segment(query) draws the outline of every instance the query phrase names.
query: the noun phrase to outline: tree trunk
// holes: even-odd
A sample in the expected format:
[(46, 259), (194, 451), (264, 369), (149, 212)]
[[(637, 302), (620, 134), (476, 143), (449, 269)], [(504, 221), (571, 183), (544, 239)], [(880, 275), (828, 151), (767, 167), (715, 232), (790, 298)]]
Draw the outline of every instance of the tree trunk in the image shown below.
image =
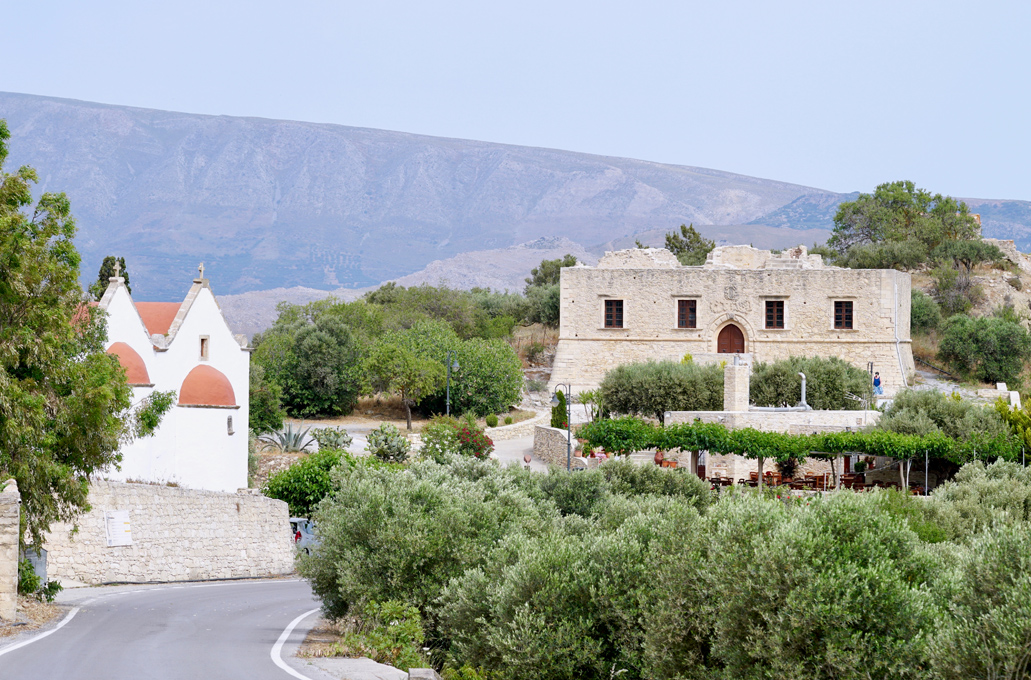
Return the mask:
[(411, 403), (411, 402), (407, 399), (403, 401), (406, 408), (406, 414), (407, 430), (412, 431)]
[(903, 460), (899, 460), (900, 482), (903, 490), (908, 489), (905, 466), (907, 462)]
[(764, 481), (763, 473), (764, 463), (764, 457), (758, 457), (758, 477), (757, 488), (762, 488)]

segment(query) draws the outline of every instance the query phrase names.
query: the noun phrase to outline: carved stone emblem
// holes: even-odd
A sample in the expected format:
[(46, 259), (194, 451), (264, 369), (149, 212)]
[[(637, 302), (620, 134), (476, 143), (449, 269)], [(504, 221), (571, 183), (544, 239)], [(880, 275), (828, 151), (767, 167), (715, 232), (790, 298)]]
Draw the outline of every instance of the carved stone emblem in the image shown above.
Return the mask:
[(724, 295), (727, 300), (733, 301), (737, 300), (739, 295), (737, 285), (732, 284), (725, 287), (724, 291)]

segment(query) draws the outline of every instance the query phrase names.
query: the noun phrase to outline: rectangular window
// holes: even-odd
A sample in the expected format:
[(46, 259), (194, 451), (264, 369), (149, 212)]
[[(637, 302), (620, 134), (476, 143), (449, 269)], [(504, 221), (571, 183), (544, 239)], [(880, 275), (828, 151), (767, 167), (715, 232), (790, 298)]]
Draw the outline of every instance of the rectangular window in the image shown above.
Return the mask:
[(209, 359), (209, 338), (206, 336), (202, 336), (200, 339), (200, 359), (205, 360)]
[(623, 328), (623, 300), (605, 300), (605, 305), (604, 328)]
[(784, 305), (784, 301), (766, 301), (765, 306), (765, 327), (769, 329), (783, 329), (785, 326)]
[(834, 306), (834, 329), (853, 329), (853, 301), (835, 301)]
[(678, 300), (678, 328), (697, 328), (696, 304), (696, 300)]

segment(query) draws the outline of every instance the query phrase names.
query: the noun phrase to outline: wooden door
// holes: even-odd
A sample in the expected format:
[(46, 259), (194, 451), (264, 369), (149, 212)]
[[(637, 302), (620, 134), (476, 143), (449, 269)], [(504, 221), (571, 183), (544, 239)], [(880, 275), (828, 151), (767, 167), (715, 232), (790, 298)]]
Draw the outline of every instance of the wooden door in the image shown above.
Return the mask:
[(743, 333), (740, 328), (733, 324), (730, 324), (723, 328), (718, 337), (717, 348), (718, 346), (718, 353), (745, 353), (745, 345)]

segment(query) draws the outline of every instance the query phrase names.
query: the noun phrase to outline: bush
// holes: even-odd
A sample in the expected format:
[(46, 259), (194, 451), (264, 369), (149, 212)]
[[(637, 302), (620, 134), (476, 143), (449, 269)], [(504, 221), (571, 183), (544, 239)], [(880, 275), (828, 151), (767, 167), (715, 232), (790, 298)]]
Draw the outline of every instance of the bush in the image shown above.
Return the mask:
[(17, 592), (22, 595), (30, 596), (40, 602), (51, 603), (63, 588), (58, 581), (45, 581), (36, 574), (31, 563), (28, 559), (18, 560), (18, 579)]
[(946, 261), (951, 260), (956, 268), (963, 267), (968, 274), (976, 265), (988, 262), (1001, 262), (1005, 261), (1005, 256), (999, 248), (980, 239), (947, 240), (935, 248), (932, 254), (935, 259)]
[(353, 439), (344, 428), (327, 428), (316, 428), (311, 431), (311, 435), (318, 444), (320, 449), (326, 448), (329, 449), (346, 450), (353, 443)]
[(370, 432), (368, 436), (366, 450), (382, 461), (389, 462), (401, 463), (407, 460), (411, 445), (407, 438), (399, 432), (395, 426), (389, 423), (382, 423), (379, 427)]
[(949, 266), (942, 265), (935, 268), (931, 273), (934, 280), (932, 287), (932, 295), (938, 303), (944, 315), (948, 316), (965, 313), (984, 300), (984, 293), (982, 288), (975, 283), (968, 272), (961, 272)]
[(512, 416), (505, 416), (504, 421), (504, 425), (509, 425), (513, 424), (514, 420), (513, 420)]
[(941, 308), (934, 299), (920, 291), (914, 289), (911, 293), (911, 331), (916, 332), (921, 332), (925, 333), (938, 328), (942, 321)]
[(723, 369), (717, 364), (702, 364), (667, 361), (658, 362), (651, 361), (643, 363), (624, 364), (607, 372), (599, 388), (602, 412), (631, 415), (654, 416), (661, 424), (667, 411), (721, 410), (723, 405)]
[(973, 318), (962, 315), (954, 315), (945, 322), (939, 347), (939, 358), (960, 373), (988, 383), (1004, 382), (1017, 384), (1024, 365), (1031, 357), (1031, 336), (1021, 324), (998, 317), (985, 317)]
[(428, 665), (422, 652), (424, 637), (423, 627), (418, 609), (403, 602), (389, 601), (384, 603), (368, 602), (362, 609), (353, 629), (346, 632), (335, 646), (338, 655), (351, 658), (366, 657), (380, 663), (402, 668), (424, 667)]
[(902, 271), (908, 271), (919, 268), (927, 261), (928, 257), (927, 247), (918, 240), (907, 240), (905, 241), (890, 241), (852, 246), (841, 257), (835, 258), (834, 265), (857, 269), (896, 269)]
[(266, 496), (287, 502), (291, 516), (303, 517), (307, 518), (311, 516), (319, 502), (331, 492), (333, 486), (330, 471), (341, 462), (342, 454), (341, 450), (320, 448), (317, 452), (308, 455), (284, 470), (270, 476), (261, 492)]
[(903, 434), (924, 435), (939, 431), (953, 439), (963, 440), (973, 436), (983, 436), (989, 438), (1007, 434), (1010, 428), (995, 409), (978, 405), (934, 390), (903, 390), (898, 393), (877, 424), (876, 428)]
[(470, 419), (461, 420), (451, 417), (437, 416), (422, 430), (422, 456), (440, 463), (446, 463), (446, 457), (450, 455), (468, 456), (479, 459), (486, 458), (493, 450), (493, 441)]
[(771, 363), (760, 363), (754, 367), (750, 385), (750, 402), (757, 406), (794, 406), (799, 403), (801, 392), (801, 378), (798, 373), (804, 373), (807, 378), (807, 403), (815, 410), (841, 410), (862, 409), (862, 403), (846, 397), (849, 393), (872, 402), (873, 395), (871, 379), (868, 373), (837, 358), (807, 357), (792, 357)]
[(487, 426), (493, 428), (498, 426), (498, 416), (494, 414), (490, 414), (485, 417), (485, 422)]
[(567, 422), (569, 415), (569, 409), (566, 394), (561, 390), (556, 390), (555, 396), (556, 396), (558, 403), (551, 408), (551, 427), (563, 429), (567, 428)]

